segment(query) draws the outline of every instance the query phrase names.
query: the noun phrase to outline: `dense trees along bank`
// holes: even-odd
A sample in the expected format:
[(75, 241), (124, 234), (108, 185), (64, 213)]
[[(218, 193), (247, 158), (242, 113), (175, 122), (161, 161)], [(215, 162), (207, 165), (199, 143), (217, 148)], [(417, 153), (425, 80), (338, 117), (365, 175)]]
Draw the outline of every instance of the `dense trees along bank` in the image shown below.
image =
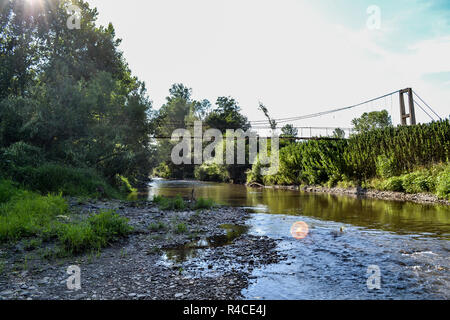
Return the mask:
[[(448, 120), (415, 126), (394, 128), (387, 111), (368, 113), (353, 121), (356, 133), (349, 140), (327, 141), (294, 141), (298, 133), (292, 125), (285, 125), (281, 133), (280, 170), (276, 175), (262, 177), (260, 173), (261, 163), (232, 165), (208, 163), (197, 165), (174, 165), (170, 158), (172, 148), (177, 143), (154, 137), (170, 137), (175, 129), (183, 128), (191, 131), (195, 121), (202, 121), (204, 130), (211, 128), (219, 129), (223, 134), (229, 129), (251, 130), (251, 124), (242, 113), (238, 102), (232, 97), (218, 97), (214, 104), (207, 100), (193, 100), (191, 89), (181, 84), (171, 86), (166, 102), (159, 110), (155, 110), (146, 92), (145, 84), (134, 77), (118, 47), (120, 43), (111, 24), (106, 27), (96, 25), (97, 11), (83, 1), (76, 1), (81, 13), (80, 29), (74, 30), (67, 27), (69, 0), (45, 0), (38, 6), (31, 6), (29, 0), (2, 1), (0, 15), (0, 179), (14, 181), (22, 188), (45, 194), (49, 192), (75, 196), (118, 197), (146, 183), (151, 175), (174, 179), (192, 179), (240, 183), (256, 182), (268, 185), (316, 184), (321, 185), (359, 185), (382, 189), (412, 192), (433, 192), (444, 198), (449, 196), (449, 150), (450, 132)], [(259, 108), (267, 118), (271, 128), (275, 131), (276, 123), (270, 116), (270, 109), (261, 103)], [(337, 130), (334, 135), (340, 139), (345, 135), (342, 130)]]

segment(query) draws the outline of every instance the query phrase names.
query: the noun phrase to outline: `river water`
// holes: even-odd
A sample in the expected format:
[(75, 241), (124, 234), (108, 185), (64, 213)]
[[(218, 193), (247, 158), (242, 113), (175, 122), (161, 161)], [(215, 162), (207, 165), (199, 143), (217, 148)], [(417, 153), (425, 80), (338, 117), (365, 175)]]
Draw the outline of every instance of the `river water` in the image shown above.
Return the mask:
[[(247, 208), (252, 214), (244, 231), (254, 235), (268, 236), (278, 241), (278, 249), (288, 255), (288, 259), (279, 263), (254, 270), (250, 286), (241, 293), (248, 299), (450, 299), (450, 207), (440, 205), (428, 205), (323, 194), (304, 193), (299, 191), (248, 188), (241, 185), (236, 185), (190, 181), (173, 181), (155, 180), (150, 185), (148, 197), (152, 199), (154, 195), (190, 197), (193, 189), (196, 197), (210, 198), (220, 204)], [(300, 220), (309, 226), (309, 234), (303, 239), (293, 238), (290, 227)], [(372, 270), (379, 270), (379, 276)]]

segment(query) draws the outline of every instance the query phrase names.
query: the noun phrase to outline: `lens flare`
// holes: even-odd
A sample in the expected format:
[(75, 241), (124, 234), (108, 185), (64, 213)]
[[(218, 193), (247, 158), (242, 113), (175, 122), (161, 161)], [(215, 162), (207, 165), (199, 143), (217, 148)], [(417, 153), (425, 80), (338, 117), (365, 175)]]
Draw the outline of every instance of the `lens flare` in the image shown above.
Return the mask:
[(298, 221), (292, 225), (290, 231), (292, 236), (296, 239), (299, 239), (297, 240), (303, 239), (307, 236), (309, 232), (309, 228), (307, 224), (306, 223), (302, 221)]

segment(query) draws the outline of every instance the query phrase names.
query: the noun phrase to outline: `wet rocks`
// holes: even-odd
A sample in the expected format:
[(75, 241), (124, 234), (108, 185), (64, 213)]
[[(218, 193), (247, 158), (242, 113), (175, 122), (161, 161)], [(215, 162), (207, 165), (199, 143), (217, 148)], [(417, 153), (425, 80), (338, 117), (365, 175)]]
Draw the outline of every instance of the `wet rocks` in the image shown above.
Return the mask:
[[(37, 257), (33, 259), (33, 268), (17, 272), (10, 268), (0, 274), (0, 300), (16, 299), (49, 300), (96, 300), (109, 299), (146, 300), (175, 299), (198, 300), (237, 299), (242, 298), (241, 291), (248, 286), (253, 270), (266, 264), (275, 263), (284, 258), (276, 249), (276, 242), (268, 238), (249, 235), (246, 228), (234, 228), (233, 226), (244, 226), (249, 215), (244, 209), (223, 207), (210, 210), (177, 212), (171, 211), (162, 212), (150, 202), (142, 202), (135, 204), (120, 201), (79, 203), (79, 201), (70, 200), (71, 210), (77, 212), (77, 219), (82, 219), (100, 210), (111, 208), (127, 218), (135, 230), (127, 239), (114, 243), (97, 254), (87, 253), (80, 256), (48, 260)], [(81, 270), (81, 290), (69, 290), (67, 286), (67, 268), (72, 265), (78, 265)], [(21, 261), (24, 251), (14, 252), (2, 247), (1, 252), (7, 255), (8, 265), (14, 265), (16, 261)], [(183, 248), (194, 243), (201, 244), (186, 251), (181, 250), (181, 257), (177, 260), (169, 254), (171, 248)], [(186, 230), (178, 233), (176, 226), (184, 223)], [(229, 236), (229, 241), (218, 241)]]

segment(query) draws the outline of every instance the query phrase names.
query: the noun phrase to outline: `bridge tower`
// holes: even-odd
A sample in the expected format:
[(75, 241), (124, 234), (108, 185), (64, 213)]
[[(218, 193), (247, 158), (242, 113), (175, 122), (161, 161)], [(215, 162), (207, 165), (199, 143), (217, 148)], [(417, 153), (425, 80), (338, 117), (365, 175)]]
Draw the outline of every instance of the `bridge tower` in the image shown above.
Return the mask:
[[(407, 125), (407, 119), (410, 118), (410, 125), (416, 125), (416, 121), (414, 103), (413, 92), (412, 88), (407, 88), (399, 91), (400, 102), (401, 124), (403, 125)], [(406, 113), (404, 94), (406, 93), (408, 94), (409, 114)]]

